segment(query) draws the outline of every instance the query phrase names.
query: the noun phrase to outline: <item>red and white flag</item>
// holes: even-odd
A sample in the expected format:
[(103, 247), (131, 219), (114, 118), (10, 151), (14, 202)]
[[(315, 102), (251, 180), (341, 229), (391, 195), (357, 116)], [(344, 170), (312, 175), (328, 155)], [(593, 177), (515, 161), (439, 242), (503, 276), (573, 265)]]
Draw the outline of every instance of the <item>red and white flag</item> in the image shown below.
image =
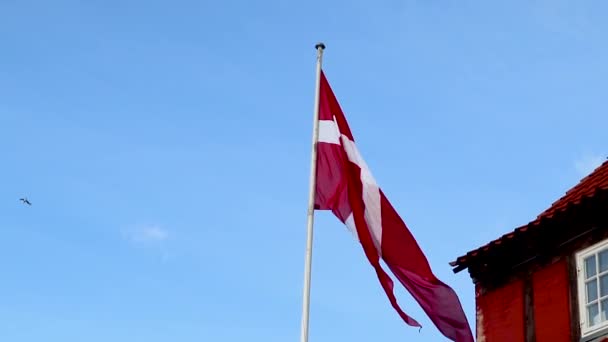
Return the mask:
[(393, 307), (407, 324), (420, 327), (419, 323), (404, 312), (400, 307), (393, 292), (393, 281), (380, 265), (380, 257), (399, 281), (416, 300), (443, 335), (456, 342), (473, 342), (471, 330), (456, 293), (434, 275), (424, 254), (405, 224), (381, 190), (356, 147), (353, 136), (343, 113), (324, 74), (321, 71), (319, 107), (319, 134), (317, 148), (317, 164), (315, 210), (330, 210), (350, 229), (360, 242), (367, 258), (375, 270), (379, 280)]

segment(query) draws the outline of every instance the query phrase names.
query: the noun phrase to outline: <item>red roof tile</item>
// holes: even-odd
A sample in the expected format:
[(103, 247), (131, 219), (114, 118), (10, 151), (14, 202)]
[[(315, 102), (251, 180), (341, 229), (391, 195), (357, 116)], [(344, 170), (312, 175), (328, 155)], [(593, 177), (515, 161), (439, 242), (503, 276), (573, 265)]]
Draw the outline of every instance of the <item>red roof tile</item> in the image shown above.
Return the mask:
[(469, 259), (478, 256), (480, 251), (486, 251), (495, 246), (499, 245), (504, 241), (508, 239), (512, 239), (516, 233), (521, 233), (526, 231), (531, 227), (535, 227), (543, 219), (551, 218), (557, 213), (566, 210), (569, 206), (578, 204), (585, 198), (593, 197), (598, 190), (608, 190), (608, 161), (606, 161), (590, 174), (584, 178), (575, 186), (571, 189), (562, 197), (553, 203), (549, 208), (544, 211), (533, 221), (528, 224), (518, 228), (483, 246), (471, 251), (462, 256), (458, 257), (456, 261), (451, 262), (449, 265), (456, 266), (460, 269), (465, 268)]

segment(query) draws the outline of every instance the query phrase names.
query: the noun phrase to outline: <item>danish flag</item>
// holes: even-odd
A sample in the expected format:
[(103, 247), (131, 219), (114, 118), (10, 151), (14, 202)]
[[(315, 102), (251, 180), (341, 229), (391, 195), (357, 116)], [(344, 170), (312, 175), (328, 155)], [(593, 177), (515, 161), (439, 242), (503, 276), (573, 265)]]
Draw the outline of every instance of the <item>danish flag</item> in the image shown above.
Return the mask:
[(420, 327), (420, 324), (401, 309), (393, 292), (394, 282), (380, 264), (381, 258), (396, 278), (412, 295), (441, 333), (452, 341), (461, 342), (474, 342), (470, 327), (455, 291), (441, 281), (434, 275), (424, 254), (404, 222), (390, 203), (380, 188), (358, 150), (352, 133), (338, 102), (323, 72), (321, 72), (319, 106), (319, 132), (317, 146), (317, 168), (316, 179), (315, 210), (331, 210), (352, 232), (360, 243), (368, 260), (371, 264), (392, 306), (408, 325)]

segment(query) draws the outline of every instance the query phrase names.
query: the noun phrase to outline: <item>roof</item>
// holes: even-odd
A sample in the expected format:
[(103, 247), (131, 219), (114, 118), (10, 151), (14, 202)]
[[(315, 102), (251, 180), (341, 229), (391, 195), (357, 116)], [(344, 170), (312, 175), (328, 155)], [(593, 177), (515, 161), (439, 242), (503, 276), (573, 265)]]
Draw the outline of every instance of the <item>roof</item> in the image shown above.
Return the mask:
[(557, 214), (565, 211), (571, 207), (581, 203), (585, 199), (594, 197), (599, 191), (608, 190), (608, 161), (606, 161), (578, 183), (563, 196), (552, 204), (549, 208), (544, 211), (534, 220), (525, 225), (518, 228), (486, 244), (459, 257), (454, 261), (449, 264), (454, 267), (455, 273), (467, 268), (472, 261), (482, 252), (486, 252), (508, 240), (513, 238), (517, 235), (524, 233), (539, 226), (542, 220), (550, 219)]
[(551, 207), (546, 210), (537, 217), (537, 221), (543, 218), (550, 218), (556, 213), (565, 209), (568, 205), (577, 204), (584, 198), (593, 196), (597, 190), (601, 190), (608, 189), (608, 161), (597, 168), (589, 175), (581, 180), (576, 186), (571, 189), (562, 197), (551, 205)]

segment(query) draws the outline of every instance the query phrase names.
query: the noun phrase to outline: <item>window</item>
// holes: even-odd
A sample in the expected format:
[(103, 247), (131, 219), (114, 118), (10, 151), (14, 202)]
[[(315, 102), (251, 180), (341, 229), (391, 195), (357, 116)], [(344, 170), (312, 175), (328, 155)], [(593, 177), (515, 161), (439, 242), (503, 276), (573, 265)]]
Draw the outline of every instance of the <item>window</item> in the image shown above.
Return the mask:
[(606, 241), (595, 245), (577, 254), (578, 293), (579, 305), (579, 313), (581, 328), (581, 334), (584, 336), (591, 334), (603, 328), (608, 328), (608, 241)]

